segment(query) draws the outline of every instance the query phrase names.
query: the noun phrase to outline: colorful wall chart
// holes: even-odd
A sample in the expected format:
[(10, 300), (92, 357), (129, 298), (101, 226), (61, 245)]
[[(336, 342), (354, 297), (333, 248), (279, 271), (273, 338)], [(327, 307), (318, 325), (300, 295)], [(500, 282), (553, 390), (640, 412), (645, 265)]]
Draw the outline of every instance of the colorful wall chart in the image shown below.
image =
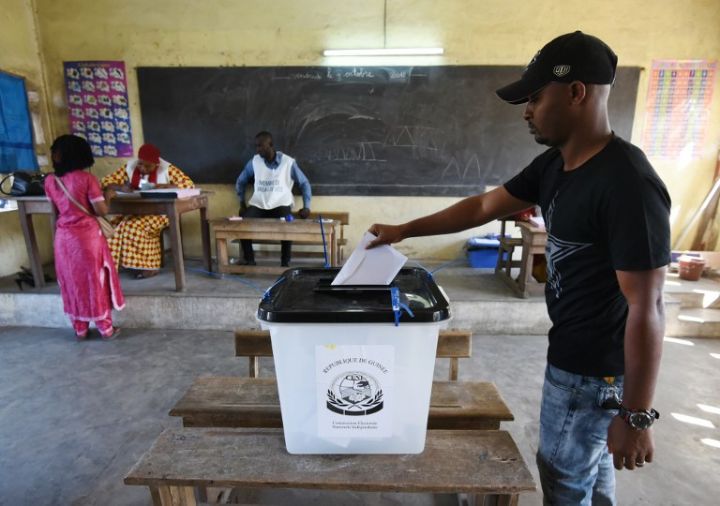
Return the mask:
[(64, 62), (64, 70), (71, 132), (87, 139), (95, 157), (128, 157), (133, 155), (132, 137), (129, 112), (126, 75), (124, 61), (79, 61), (77, 62)]
[(705, 139), (708, 122), (717, 66), (717, 62), (701, 60), (657, 60), (653, 61), (646, 104), (645, 122), (642, 145), (647, 155), (654, 158), (675, 159), (680, 157), (693, 159), (698, 158)]

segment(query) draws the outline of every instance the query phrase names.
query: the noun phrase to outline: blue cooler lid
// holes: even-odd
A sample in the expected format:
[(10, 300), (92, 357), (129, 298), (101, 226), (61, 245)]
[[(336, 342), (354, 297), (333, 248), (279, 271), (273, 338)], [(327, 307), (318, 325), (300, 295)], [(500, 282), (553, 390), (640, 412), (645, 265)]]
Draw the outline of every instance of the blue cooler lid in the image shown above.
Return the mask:
[(400, 293), (400, 302), (408, 306), (415, 317), (402, 310), (400, 323), (437, 322), (450, 318), (449, 303), (429, 273), (422, 268), (402, 268), (390, 286), (378, 285), (355, 285), (335, 286), (329, 285), (341, 269), (299, 268), (287, 270), (265, 294), (259, 305), (257, 315), (260, 320), (277, 323), (395, 323), (395, 316), (391, 300), (391, 287), (397, 287)]
[(492, 236), (477, 237), (473, 237), (467, 240), (466, 246), (468, 250), (482, 249), (491, 248), (498, 248), (500, 243), (499, 238), (498, 240), (499, 235), (495, 234), (490, 235)]

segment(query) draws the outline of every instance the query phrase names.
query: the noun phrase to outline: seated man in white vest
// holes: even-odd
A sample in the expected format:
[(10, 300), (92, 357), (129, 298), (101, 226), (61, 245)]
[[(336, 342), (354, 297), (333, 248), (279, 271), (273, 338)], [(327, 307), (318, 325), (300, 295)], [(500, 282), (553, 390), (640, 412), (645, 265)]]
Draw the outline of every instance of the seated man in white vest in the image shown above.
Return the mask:
[[(302, 191), (303, 207), (299, 212), (300, 218), (306, 218), (310, 215), (311, 188), (310, 183), (293, 158), (286, 154), (275, 150), (273, 146), (272, 135), (264, 130), (256, 135), (256, 154), (246, 165), (236, 182), (236, 191), (240, 201), (240, 215), (249, 218), (282, 218), (290, 215), (294, 199), (292, 192), (293, 186), (296, 182)], [(245, 265), (255, 265), (254, 253), (251, 240), (241, 240)], [(288, 266), (291, 258), (291, 241), (281, 241), (281, 266)], [(247, 207), (245, 200), (245, 190), (248, 183), (254, 179), (254, 191)]]

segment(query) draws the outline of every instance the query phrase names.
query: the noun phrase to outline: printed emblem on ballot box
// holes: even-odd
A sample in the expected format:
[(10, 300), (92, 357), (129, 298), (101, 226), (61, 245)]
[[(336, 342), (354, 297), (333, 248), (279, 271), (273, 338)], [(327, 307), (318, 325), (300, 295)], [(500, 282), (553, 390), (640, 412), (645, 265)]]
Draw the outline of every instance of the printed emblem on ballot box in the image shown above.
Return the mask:
[(393, 401), (395, 393), (395, 347), (388, 345), (330, 345), (316, 345), (315, 354), (316, 378), (316, 406), (317, 428), (319, 437), (366, 438), (391, 437), (393, 431), (393, 419), (397, 409)]
[(378, 412), (383, 408), (383, 393), (375, 378), (363, 372), (353, 371), (349, 373), (343, 373), (336, 378), (327, 392), (327, 408), (333, 412), (348, 416), (363, 416)]

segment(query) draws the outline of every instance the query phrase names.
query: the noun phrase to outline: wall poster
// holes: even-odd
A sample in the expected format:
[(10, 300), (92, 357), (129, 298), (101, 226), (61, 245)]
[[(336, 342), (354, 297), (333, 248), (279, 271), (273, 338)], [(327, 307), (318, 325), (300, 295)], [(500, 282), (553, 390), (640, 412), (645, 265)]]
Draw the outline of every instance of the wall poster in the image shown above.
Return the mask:
[(71, 133), (82, 137), (89, 141), (94, 157), (132, 157), (133, 151), (127, 89), (127, 82), (124, 61), (77, 61), (64, 63), (64, 71)]
[(652, 66), (647, 97), (642, 145), (648, 157), (668, 159), (684, 158), (693, 159), (698, 158), (706, 136), (717, 66), (717, 61), (695, 60), (654, 60)]

